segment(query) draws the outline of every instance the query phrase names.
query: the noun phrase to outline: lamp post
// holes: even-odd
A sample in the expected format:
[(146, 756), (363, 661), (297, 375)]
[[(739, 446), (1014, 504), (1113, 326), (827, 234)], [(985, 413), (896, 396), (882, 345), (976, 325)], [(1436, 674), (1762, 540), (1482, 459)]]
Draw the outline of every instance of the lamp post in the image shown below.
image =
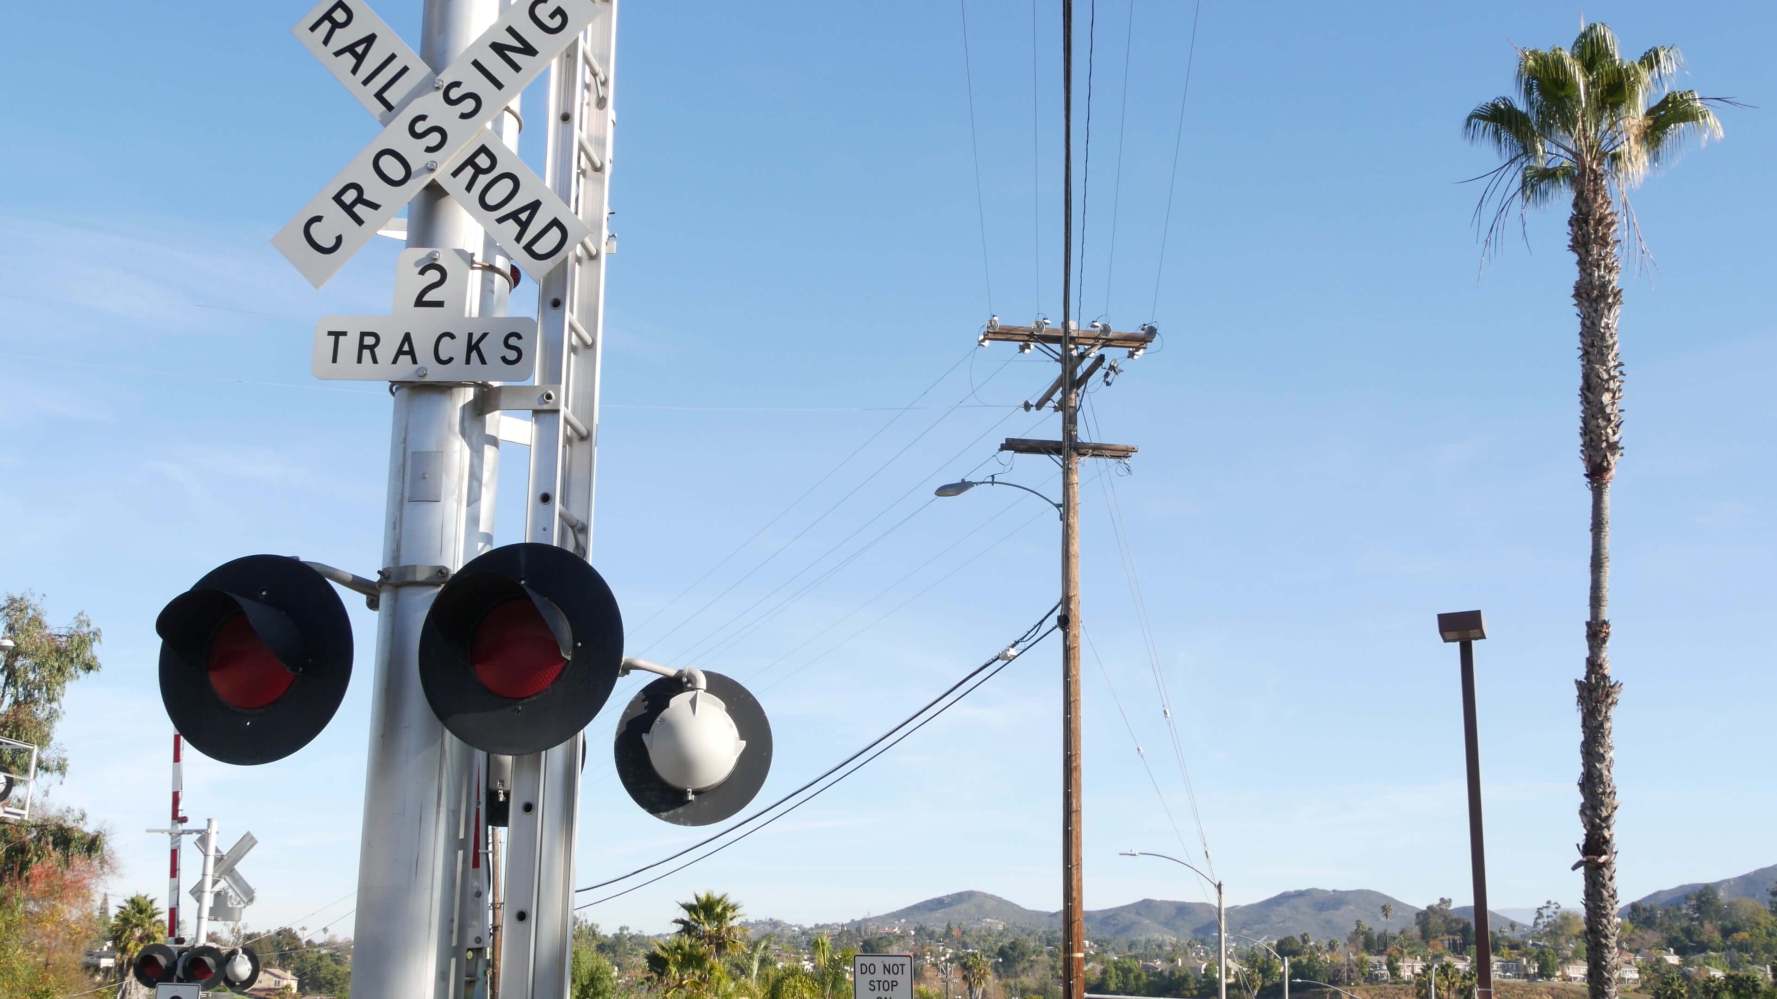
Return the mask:
[(1146, 856), (1165, 859), (1185, 867), (1215, 888), (1217, 901), (1218, 939), (1219, 954), (1218, 971), (1218, 999), (1227, 999), (1227, 932), (1225, 910), (1224, 885), (1221, 881), (1214, 878), (1184, 860), (1164, 854), (1145, 851), (1121, 851), (1120, 855), (1133, 857)]
[(1438, 632), (1445, 643), (1460, 643), (1460, 662), (1464, 723), (1476, 949), (1476, 990), (1478, 999), (1493, 999), (1493, 988), (1485, 870), (1473, 649), (1473, 642), (1486, 638), (1481, 611), (1475, 610), (1437, 614)]
[(1262, 947), (1279, 959), (1282, 965), (1282, 999), (1289, 999), (1290, 969), (1290, 960), (1261, 939), (1240, 934), (1234, 934), (1236, 938), (1243, 939)]

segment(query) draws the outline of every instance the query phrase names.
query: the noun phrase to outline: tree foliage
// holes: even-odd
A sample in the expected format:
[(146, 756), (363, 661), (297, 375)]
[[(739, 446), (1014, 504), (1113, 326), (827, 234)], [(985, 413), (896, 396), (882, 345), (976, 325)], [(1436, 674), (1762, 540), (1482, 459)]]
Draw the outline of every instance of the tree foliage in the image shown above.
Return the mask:
[[(48, 624), (39, 600), (30, 594), (10, 594), (0, 608), (0, 634), (8, 634), (15, 647), (0, 651), (0, 736), (39, 747), (38, 770), (41, 774), (65, 775), (68, 760), (53, 743), (55, 727), (62, 715), (62, 699), (70, 682), (100, 670), (96, 650), (101, 634), (84, 614), (77, 614), (68, 628), (54, 631)], [(9, 758), (1, 769), (14, 769)]]

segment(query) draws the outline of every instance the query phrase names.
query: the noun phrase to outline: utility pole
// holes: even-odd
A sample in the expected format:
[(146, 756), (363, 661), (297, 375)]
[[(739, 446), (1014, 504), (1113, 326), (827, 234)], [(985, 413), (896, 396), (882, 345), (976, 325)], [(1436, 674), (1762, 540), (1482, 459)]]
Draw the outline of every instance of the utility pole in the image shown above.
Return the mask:
[[(1140, 355), (1158, 335), (1153, 325), (1146, 325), (1136, 332), (1115, 332), (1104, 323), (1095, 323), (1083, 334), (1065, 319), (1059, 332), (1039, 317), (1031, 326), (1004, 326), (992, 316), (977, 343), (1008, 342), (1019, 344), (1021, 352), (1038, 348), (1060, 363), (1061, 374), (1030, 408), (1043, 408), (1055, 397), (1062, 418), (1060, 441), (1010, 438), (1001, 443), (1001, 452), (1047, 455), (1061, 463), (1063, 482), (1061, 541), (1061, 590), (1058, 621), (1063, 637), (1063, 771), (1063, 999), (1085, 999), (1084, 962), (1080, 689), (1081, 620), (1079, 582), (1079, 458), (1088, 457), (1125, 460), (1137, 453), (1133, 445), (1082, 442), (1078, 435), (1079, 386), (1104, 367), (1107, 349), (1127, 349), (1130, 359)], [(1071, 304), (1064, 289), (1064, 311)], [(1090, 361), (1082, 376), (1079, 364)]]
[[(445, 730), (422, 693), (417, 662), (420, 631), (438, 587), (464, 561), (480, 532), (469, 521), (469, 497), (488, 432), (488, 417), (477, 408), (473, 386), (400, 382), (395, 384), (377, 642), (359, 862), (352, 991), (358, 995), (434, 999), (450, 996), (458, 976), (456, 947), (450, 929), (458, 905), (464, 801), (468, 791), (469, 749)], [(497, 18), (499, 0), (424, 0), (420, 57), (435, 71), (443, 71)], [(483, 229), (435, 184), (413, 197), (408, 214), (408, 247), (483, 251)]]

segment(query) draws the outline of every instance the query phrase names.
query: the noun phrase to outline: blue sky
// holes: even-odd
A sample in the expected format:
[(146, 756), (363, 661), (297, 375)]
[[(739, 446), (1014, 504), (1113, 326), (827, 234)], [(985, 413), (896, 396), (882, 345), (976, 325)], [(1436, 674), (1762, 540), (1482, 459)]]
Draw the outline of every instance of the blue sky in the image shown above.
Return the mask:
[[(1468, 215), (1489, 155), (1460, 141), (1462, 114), (1509, 87), (1513, 46), (1567, 43), (1582, 11), (1531, 2), (1457, 7), (1204, 4), (1164, 267), (1159, 247), (1191, 8), (1104, 2), (1098, 11), (1084, 317), (1159, 324), (1165, 342), (1091, 400), (1103, 437), (1141, 445), (1130, 474), (1087, 484), (1084, 616), (1105, 668), (1086, 660), (1086, 897), (1091, 908), (1200, 890), (1122, 848), (1200, 852), (1107, 509), (1119, 508), (1216, 867), (1237, 903), (1300, 887), (1375, 888), (1415, 904), (1468, 895), (1457, 663), (1433, 632), (1436, 611), (1483, 607), (1491, 637), (1478, 648), (1491, 898), (1497, 908), (1578, 899), (1574, 678), (1583, 661), (1586, 497), (1576, 458), (1574, 331), (1563, 213), (1536, 217), (1483, 271)], [(1039, 28), (1036, 160), (1029, 6), (970, 0), (968, 9), (987, 249), (984, 281), (958, 8), (626, 4), (620, 22), (615, 217), (594, 561), (623, 602), (632, 655), (687, 656), (756, 685), (775, 728), (772, 798), (850, 752), (1023, 630), (1054, 599), (1055, 535), (1041, 503), (1008, 490), (927, 503), (931, 486), (991, 464), (999, 437), (1049, 432), (1017, 410), (1053, 372), (1004, 348), (967, 354), (985, 314), (1059, 316), (1058, 35), (1047, 4)], [(164, 820), (168, 724), (157, 698), (153, 620), (160, 606), (216, 563), (250, 552), (296, 553), (368, 573), (377, 567), (390, 404), (382, 386), (313, 381), (307, 339), (319, 314), (386, 311), (395, 244), (378, 240), (317, 293), (269, 247), (268, 237), (374, 133), (371, 119), (286, 33), (307, 3), (200, 4), (183, 11), (103, 3), (38, 6), (18, 16), (0, 80), (13, 95), (13, 154), (0, 160), (6, 323), (0, 325), (0, 588), (40, 592), (56, 620), (85, 609), (105, 631), (104, 673), (75, 687), (61, 731), (73, 768), (50, 800), (85, 809), (116, 835), (116, 892), (164, 892), (164, 840), (140, 832)], [(1658, 266), (1626, 284), (1627, 448), (1614, 499), (1613, 656), (1625, 689), (1617, 726), (1623, 897), (1770, 864), (1777, 799), (1767, 758), (1773, 680), (1773, 420), (1768, 176), (1777, 141), (1761, 110), (1733, 110), (1723, 144), (1688, 154), (1634, 199)], [(718, 858), (587, 913), (602, 924), (664, 929), (674, 900), (706, 887), (729, 891), (753, 913), (809, 922), (886, 911), (934, 894), (977, 887), (1041, 909), (1059, 906), (1058, 645), (1049, 643), (850, 782)], [(341, 714), (298, 756), (255, 770), (188, 762), (188, 812), (260, 838), (243, 870), (261, 892), (249, 922), (349, 929), (372, 663), (364, 654)], [(1634, 47), (1679, 43), (1703, 92), (1774, 105), (1768, 3), (1587, 7)], [(581, 884), (626, 870), (696, 838), (639, 813), (610, 774), (615, 703), (593, 724), (578, 859)], [(880, 543), (744, 634), (725, 622), (824, 573), (817, 557), (866, 523), (860, 541), (906, 519)], [(687, 597), (677, 595), (894, 417), (894, 425)], [(1111, 698), (1114, 690), (1185, 833), (1174, 837)], [(517, 537), (523, 454), (508, 451), (503, 541)], [(383, 1), (380, 13), (415, 42), (418, 3)], [(740, 578), (873, 473), (870, 482), (771, 562)], [(1022, 458), (1006, 474), (1053, 491), (1053, 468)], [(355, 608), (360, 650), (371, 649), (375, 621)], [(894, 412), (948, 371), (914, 411)]]

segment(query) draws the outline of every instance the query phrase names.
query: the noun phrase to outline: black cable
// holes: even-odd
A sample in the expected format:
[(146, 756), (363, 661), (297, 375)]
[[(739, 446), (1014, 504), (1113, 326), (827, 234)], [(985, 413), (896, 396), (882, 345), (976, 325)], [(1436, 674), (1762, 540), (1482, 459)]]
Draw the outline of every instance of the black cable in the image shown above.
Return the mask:
[(976, 121), (972, 83), (972, 71), (965, 0), (959, 0), (967, 93), (972, 152), (984, 275), (989, 313), (993, 312), (993, 298), (986, 231)]
[(914, 407), (961, 365), (966, 361), (971, 362), (977, 350), (973, 348), (917, 394), (909, 404), (896, 410), (892, 416), (794, 500), (783, 506), (779, 512), (744, 541), (663, 605), (633, 627), (638, 632), (676, 604), (786, 516), (805, 499), (835, 475)]
[(1194, 8), (1192, 24), (1184, 75), (1184, 81), (1177, 123), (1175, 127), (1175, 147), (1169, 179), (1168, 194), (1162, 229), (1162, 236), (1157, 262), (1154, 294), (1150, 310), (1150, 321), (1154, 321), (1163, 273), (1164, 260), (1175, 191), (1179, 156), (1182, 140), (1182, 128), (1191, 79), (1198, 28), (1201, 0), (1197, 0)]
[(1090, 154), (1092, 130), (1092, 113), (1095, 70), (1096, 0), (1090, 0), (1089, 11), (1088, 80), (1086, 103), (1085, 140), (1083, 157), (1082, 206), (1078, 289), (1074, 306), (1076, 311), (1075, 320), (1077, 326), (1083, 312), (1084, 296), (1084, 284), (1087, 268), (1087, 250), (1090, 177)]
[(1113, 192), (1113, 212), (1107, 260), (1103, 316), (1108, 320), (1110, 314), (1114, 271), (1114, 263), (1120, 213), (1121, 170), (1126, 134), (1127, 106), (1135, 8), (1134, 0), (1130, 0), (1128, 14), (1123, 62), (1124, 68), (1120, 101), (1120, 111), (1116, 163)]
[[(647, 644), (658, 645), (700, 616), (805, 536), (848, 501), (934, 430), (967, 401), (970, 395), (965, 395), (945, 410), (929, 425), (871, 472), (792, 537), (774, 550), (678, 624)], [(980, 384), (990, 382), (1012, 362), (1009, 357)]]
[[(757, 821), (761, 817), (801, 794), (881, 744), (997, 662), (1001, 662), (1001, 653), (997, 653), (899, 723), (846, 758), (789, 793), (718, 832), (657, 861), (610, 879), (573, 890), (577, 893), (591, 891), (627, 880), (637, 875), (669, 863)], [(1039, 630), (1060, 608), (1059, 600), (1009, 647), (1014, 647), (1023, 643)]]
[(619, 898), (665, 879), (744, 840), (794, 811), (850, 776), (938, 717), (991, 679), (1023, 654), (1058, 629), (1060, 625), (1052, 625), (1049, 629), (1036, 636), (1011, 659), (1002, 660), (989, 672), (977, 680), (970, 687), (873, 754), (809, 795), (755, 828), (691, 860), (653, 878), (599, 899), (575, 907), (576, 911)]

